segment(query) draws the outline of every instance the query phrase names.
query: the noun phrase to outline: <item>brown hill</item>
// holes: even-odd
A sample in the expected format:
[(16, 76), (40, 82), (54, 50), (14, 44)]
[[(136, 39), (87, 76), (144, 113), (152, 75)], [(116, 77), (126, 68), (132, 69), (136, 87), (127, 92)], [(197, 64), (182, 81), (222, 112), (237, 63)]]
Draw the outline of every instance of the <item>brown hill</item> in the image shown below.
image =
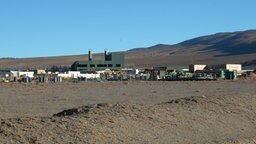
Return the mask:
[(175, 45), (169, 45), (159, 44), (152, 47), (146, 48), (133, 49), (127, 52), (132, 58), (127, 60), (129, 61), (127, 62), (140, 64), (142, 65), (146, 65), (145, 61), (151, 64), (155, 65), (159, 64), (163, 65), (200, 63), (210, 64), (233, 63), (242, 63), (246, 61), (252, 64), (252, 63), (256, 58), (256, 30), (250, 30), (246, 31), (227, 33), (219, 33), (212, 35), (200, 37), (186, 41), (180, 43)]
[[(233, 63), (242, 63), (246, 62), (255, 65), (254, 62), (256, 58), (256, 30), (250, 30), (246, 31), (236, 32), (222, 33), (218, 33), (213, 35), (205, 36), (200, 37), (186, 41), (173, 45), (168, 45), (160, 44), (147, 48), (141, 48), (129, 50), (125, 54), (126, 65), (129, 66), (143, 67), (152, 66), (173, 65), (184, 64), (201, 63), (210, 64)], [(62, 56), (54, 57), (34, 58), (12, 59), (4, 59), (0, 60), (0, 68), (26, 67), (37, 66), (35, 67), (54, 65), (63, 65), (70, 66), (74, 61), (79, 60), (87, 60), (87, 55), (78, 55), (74, 56)], [(103, 59), (102, 54), (95, 54), (93, 59)]]

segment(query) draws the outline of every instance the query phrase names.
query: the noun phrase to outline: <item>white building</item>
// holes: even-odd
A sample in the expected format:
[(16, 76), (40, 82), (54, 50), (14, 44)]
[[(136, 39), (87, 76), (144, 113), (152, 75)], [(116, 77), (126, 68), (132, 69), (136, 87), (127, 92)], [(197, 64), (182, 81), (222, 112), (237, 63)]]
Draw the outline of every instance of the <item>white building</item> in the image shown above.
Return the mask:
[(224, 70), (235, 71), (239, 73), (242, 72), (242, 65), (240, 64), (221, 64), (219, 65), (214, 65), (208, 66), (212, 69), (217, 70)]
[(34, 72), (24, 71), (26, 72), (20, 71), (11, 71), (10, 74), (14, 77), (28, 77), (33, 78), (34, 76)]
[(57, 76), (65, 79), (70, 79), (71, 77), (71, 75), (67, 73), (58, 73)]
[(80, 78), (93, 79), (100, 78), (100, 73), (94, 74), (85, 73), (87, 74), (81, 74), (80, 71), (69, 71), (66, 73), (57, 73), (57, 76), (60, 77), (64, 78), (65, 79), (75, 79)]
[(233, 71), (237, 71), (238, 73), (242, 71), (242, 65), (240, 64), (226, 64), (225, 68), (226, 66), (226, 70)]
[(68, 75), (69, 74), (71, 78), (77, 79), (81, 74), (80, 71), (68, 71)]
[(79, 77), (81, 78), (92, 79), (96, 79), (100, 78), (100, 74), (80, 74)]
[(194, 72), (198, 70), (204, 70), (206, 66), (207, 65), (201, 64), (192, 64), (194, 65), (189, 65), (189, 70), (190, 72)]

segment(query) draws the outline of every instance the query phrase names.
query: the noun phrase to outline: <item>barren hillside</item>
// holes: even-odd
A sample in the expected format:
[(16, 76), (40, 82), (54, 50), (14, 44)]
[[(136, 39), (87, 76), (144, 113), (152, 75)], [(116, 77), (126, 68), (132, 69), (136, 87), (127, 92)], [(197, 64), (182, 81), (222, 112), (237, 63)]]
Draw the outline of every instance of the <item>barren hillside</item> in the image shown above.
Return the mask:
[[(160, 44), (147, 48), (132, 49), (126, 52), (125, 53), (125, 62), (126, 66), (133, 66), (140, 67), (153, 66), (187, 64), (200, 63), (211, 64), (234, 63), (242, 63), (246, 62), (253, 65), (256, 58), (256, 30), (248, 30), (248, 31), (221, 33), (213, 34), (215, 35), (204, 36), (189, 40), (173, 45), (168, 45)], [(78, 55), (74, 56), (61, 56), (55, 57), (33, 58), (11, 59), (4, 59), (0, 60), (0, 68), (20, 67), (35, 66), (63, 65), (70, 66), (74, 61), (79, 60), (87, 60), (87, 55)], [(103, 59), (103, 54), (97, 54), (92, 58), (97, 59)]]

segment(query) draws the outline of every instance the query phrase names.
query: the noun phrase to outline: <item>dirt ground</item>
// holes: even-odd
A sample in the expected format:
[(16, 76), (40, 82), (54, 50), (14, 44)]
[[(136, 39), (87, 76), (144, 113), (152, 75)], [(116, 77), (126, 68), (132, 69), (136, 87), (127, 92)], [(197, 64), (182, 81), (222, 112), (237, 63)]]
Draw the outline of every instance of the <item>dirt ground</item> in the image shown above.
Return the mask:
[(240, 80), (236, 81), (167, 82), (159, 81), (154, 82), (144, 81), (114, 82), (81, 82), (77, 83), (65, 82), (57, 84), (30, 84), (0, 83), (0, 143), (256, 143), (256, 81)]

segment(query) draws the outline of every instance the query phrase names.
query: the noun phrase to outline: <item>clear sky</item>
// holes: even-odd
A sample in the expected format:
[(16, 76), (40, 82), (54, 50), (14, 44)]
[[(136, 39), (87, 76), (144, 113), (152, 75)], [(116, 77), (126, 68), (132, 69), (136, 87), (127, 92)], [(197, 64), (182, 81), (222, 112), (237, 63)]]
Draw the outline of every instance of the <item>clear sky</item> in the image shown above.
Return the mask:
[(103, 52), (105, 48), (109, 51), (124, 51), (132, 48), (147, 47), (160, 43), (165, 44), (174, 44), (194, 37), (211, 34), (219, 32), (225, 32), (238, 31), (250, 29), (256, 29), (256, 0), (158, 0), (0, 0), (0, 57), (15, 57), (19, 58), (24, 57), (53, 56), (63, 55), (86, 54), (89, 48), (94, 52)]

